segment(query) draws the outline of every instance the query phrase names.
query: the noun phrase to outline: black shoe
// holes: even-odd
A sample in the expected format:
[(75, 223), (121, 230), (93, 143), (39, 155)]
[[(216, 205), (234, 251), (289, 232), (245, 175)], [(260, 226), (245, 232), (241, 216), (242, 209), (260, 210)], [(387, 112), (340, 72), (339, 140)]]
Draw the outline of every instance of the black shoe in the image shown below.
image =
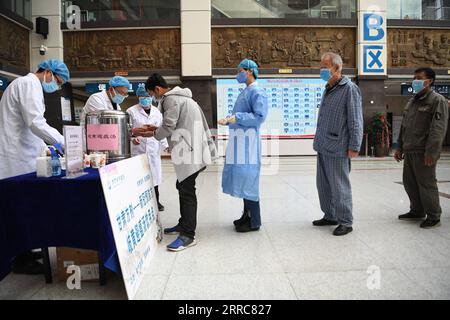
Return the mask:
[(30, 255), (31, 259), (35, 260), (39, 260), (43, 258), (42, 252), (31, 252)]
[(244, 211), (240, 219), (236, 220), (233, 221), (233, 223), (237, 228), (237, 226), (245, 224), (250, 222), (250, 215), (248, 210), (244, 210)]
[(435, 227), (439, 227), (441, 225), (440, 220), (433, 220), (427, 219), (421, 223), (420, 226), (422, 228), (426, 229), (430, 229)]
[(405, 214), (400, 215), (397, 217), (401, 220), (421, 220), (425, 218), (426, 217), (425, 214), (420, 214), (414, 213), (410, 211), (411, 212), (409, 212)]
[(37, 252), (33, 251), (29, 251), (27, 252), (22, 254), (15, 259), (23, 261), (34, 260), (39, 260), (43, 258), (42, 252), (40, 251)]
[(248, 232), (257, 231), (261, 228), (260, 227), (254, 228), (251, 227), (251, 225), (250, 221), (249, 221), (242, 224), (235, 226), (235, 228), (236, 232), (243, 233)]
[(316, 226), (331, 226), (338, 225), (338, 222), (336, 221), (328, 220), (324, 218), (321, 218), (323, 219), (313, 221), (313, 225)]
[(334, 230), (333, 235), (338, 236), (342, 236), (347, 234), (353, 231), (353, 229), (352, 227), (342, 226), (344, 225), (340, 225)]
[(165, 207), (160, 203), (158, 203), (158, 210), (161, 212), (165, 210)]
[(15, 260), (12, 267), (12, 272), (15, 274), (31, 275), (35, 275), (44, 274), (44, 269), (43, 264), (40, 263), (34, 260)]

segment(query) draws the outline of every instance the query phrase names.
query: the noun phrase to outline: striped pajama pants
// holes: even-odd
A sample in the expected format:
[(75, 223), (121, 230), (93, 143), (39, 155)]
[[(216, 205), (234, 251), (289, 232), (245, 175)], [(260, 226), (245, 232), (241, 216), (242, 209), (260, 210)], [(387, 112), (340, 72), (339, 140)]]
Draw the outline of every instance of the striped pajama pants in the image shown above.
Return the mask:
[(325, 219), (335, 221), (336, 221), (341, 225), (351, 227), (353, 222), (352, 209), (352, 194), (349, 176), (351, 169), (351, 159), (344, 157), (331, 157), (318, 153), (317, 158), (317, 187), (321, 209), (325, 215)]

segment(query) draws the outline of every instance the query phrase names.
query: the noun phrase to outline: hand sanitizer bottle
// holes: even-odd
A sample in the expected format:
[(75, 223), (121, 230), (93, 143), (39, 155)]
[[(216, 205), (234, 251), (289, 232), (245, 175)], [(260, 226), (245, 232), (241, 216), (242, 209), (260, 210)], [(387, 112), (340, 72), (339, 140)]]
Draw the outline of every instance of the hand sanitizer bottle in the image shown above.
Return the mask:
[(60, 176), (61, 174), (61, 166), (58, 155), (57, 155), (55, 150), (53, 149), (52, 148), (51, 154), (52, 172), (52, 176)]

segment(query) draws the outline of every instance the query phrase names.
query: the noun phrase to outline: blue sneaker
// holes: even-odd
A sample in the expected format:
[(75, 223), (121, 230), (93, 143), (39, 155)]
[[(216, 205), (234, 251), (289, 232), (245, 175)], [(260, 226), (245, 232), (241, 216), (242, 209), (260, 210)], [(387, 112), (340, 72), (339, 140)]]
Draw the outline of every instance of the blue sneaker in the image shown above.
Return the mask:
[(185, 236), (179, 236), (177, 239), (167, 246), (168, 251), (172, 251), (176, 252), (181, 251), (189, 247), (196, 245), (196, 240)]
[(177, 234), (179, 233), (178, 226), (176, 226), (169, 228), (165, 228), (164, 230), (164, 234), (168, 235), (172, 235)]

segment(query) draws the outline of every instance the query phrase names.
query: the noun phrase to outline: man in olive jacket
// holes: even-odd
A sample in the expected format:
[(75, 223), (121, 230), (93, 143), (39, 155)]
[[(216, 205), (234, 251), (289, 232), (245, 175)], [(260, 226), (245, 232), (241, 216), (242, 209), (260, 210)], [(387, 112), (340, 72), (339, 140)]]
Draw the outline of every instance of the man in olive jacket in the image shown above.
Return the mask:
[(398, 219), (409, 220), (424, 220), (419, 227), (426, 228), (439, 227), (442, 210), (440, 206), (436, 175), (436, 165), (441, 153), (443, 141), (446, 135), (448, 120), (448, 101), (442, 96), (431, 89), (437, 74), (430, 68), (421, 68), (415, 71), (413, 86), (416, 95), (410, 99), (403, 112), (403, 118), (398, 141), (399, 145), (394, 157), (398, 162), (404, 159), (403, 178), (403, 183), (410, 200), (410, 212), (400, 215)]

